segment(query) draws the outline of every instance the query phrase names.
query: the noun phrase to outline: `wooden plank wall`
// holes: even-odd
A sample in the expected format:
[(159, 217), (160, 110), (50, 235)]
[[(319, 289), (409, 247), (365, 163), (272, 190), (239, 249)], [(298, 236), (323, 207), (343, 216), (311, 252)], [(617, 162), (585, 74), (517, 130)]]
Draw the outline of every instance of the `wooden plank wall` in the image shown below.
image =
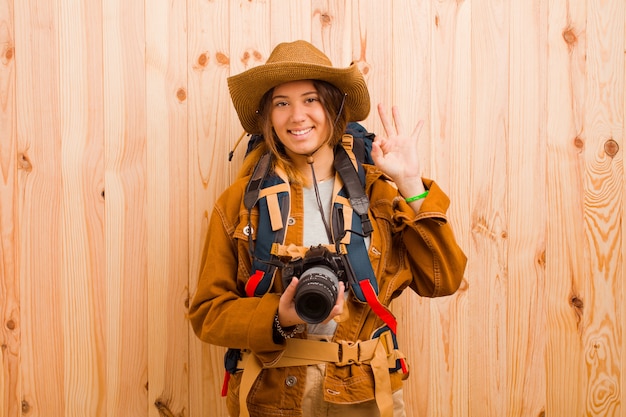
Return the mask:
[[(374, 103), (399, 104), (407, 127), (425, 119), (421, 140), (424, 174), (437, 179), (453, 200), (448, 216), (470, 261), (459, 293), (432, 301), (407, 293), (393, 306), (400, 320), (400, 340), (413, 370), (405, 386), (409, 417), (626, 416), (626, 358), (623, 260), (626, 249), (624, 211), (626, 184), (623, 165), (625, 98), (626, 5), (624, 0), (301, 0), (0, 0), (0, 417), (226, 416), (220, 394), (223, 349), (199, 343), (184, 318), (198, 272), (199, 259), (211, 206), (238, 168), (244, 147), (238, 149), (231, 164), (226, 159), (241, 129), (229, 100), (225, 77), (263, 62), (277, 43), (302, 37), (315, 43), (340, 67), (356, 61), (366, 77)], [(376, 133), (382, 128), (374, 111), (363, 124)]]

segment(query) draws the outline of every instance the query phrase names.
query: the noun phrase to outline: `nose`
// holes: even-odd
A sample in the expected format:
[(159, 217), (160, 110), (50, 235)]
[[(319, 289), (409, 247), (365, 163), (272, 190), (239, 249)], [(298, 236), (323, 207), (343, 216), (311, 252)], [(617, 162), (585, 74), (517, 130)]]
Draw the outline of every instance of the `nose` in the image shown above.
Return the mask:
[(301, 122), (305, 120), (306, 118), (306, 110), (304, 106), (299, 103), (295, 103), (291, 105), (291, 113), (290, 117), (293, 122)]

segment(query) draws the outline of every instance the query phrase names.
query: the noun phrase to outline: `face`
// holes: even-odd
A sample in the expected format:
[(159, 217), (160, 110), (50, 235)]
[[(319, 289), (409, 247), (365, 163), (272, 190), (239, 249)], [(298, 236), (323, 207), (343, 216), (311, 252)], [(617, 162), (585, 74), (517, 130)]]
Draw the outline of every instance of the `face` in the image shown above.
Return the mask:
[(327, 142), (330, 133), (329, 124), (318, 94), (311, 80), (303, 80), (285, 83), (274, 88), (272, 97), (270, 117), (272, 125), (279, 139), (284, 146), (288, 155), (293, 158), (299, 155), (310, 155)]

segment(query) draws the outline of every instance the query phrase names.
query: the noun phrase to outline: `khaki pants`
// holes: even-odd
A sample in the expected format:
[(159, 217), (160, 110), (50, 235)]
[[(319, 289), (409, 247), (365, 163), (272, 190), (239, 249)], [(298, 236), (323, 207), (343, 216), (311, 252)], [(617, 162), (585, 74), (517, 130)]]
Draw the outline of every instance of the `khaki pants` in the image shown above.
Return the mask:
[[(303, 417), (379, 417), (380, 413), (377, 405), (374, 400), (357, 404), (335, 404), (324, 401), (323, 390), (323, 382), (325, 370), (325, 364), (309, 365), (307, 369), (307, 379), (302, 403)], [(405, 417), (403, 394), (401, 389), (393, 393), (394, 417)]]

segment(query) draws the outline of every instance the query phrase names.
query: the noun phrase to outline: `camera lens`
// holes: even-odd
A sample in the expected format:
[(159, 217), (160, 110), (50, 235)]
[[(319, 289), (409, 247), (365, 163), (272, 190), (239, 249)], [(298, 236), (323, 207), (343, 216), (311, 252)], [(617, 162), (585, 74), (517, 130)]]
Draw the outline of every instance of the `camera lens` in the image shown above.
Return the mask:
[(326, 266), (318, 265), (308, 269), (301, 275), (296, 289), (295, 300), (295, 307), (298, 314), (304, 321), (310, 324), (322, 323), (329, 315), (336, 302), (338, 294), (338, 278), (334, 271)]

